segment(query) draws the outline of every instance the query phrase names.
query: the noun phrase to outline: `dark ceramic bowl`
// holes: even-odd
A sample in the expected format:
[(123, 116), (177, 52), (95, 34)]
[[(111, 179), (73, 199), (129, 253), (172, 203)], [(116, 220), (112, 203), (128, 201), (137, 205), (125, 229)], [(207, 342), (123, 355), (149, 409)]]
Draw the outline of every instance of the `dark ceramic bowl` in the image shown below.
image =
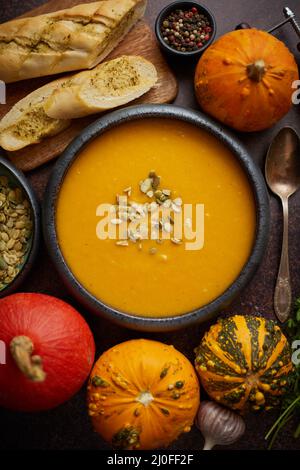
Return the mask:
[(1, 298), (10, 294), (17, 290), (25, 279), (33, 265), (38, 250), (40, 238), (40, 211), (38, 202), (31, 186), (21, 171), (20, 171), (11, 163), (5, 158), (0, 155), (0, 176), (7, 176), (12, 187), (20, 187), (24, 192), (31, 206), (33, 222), (33, 228), (32, 235), (29, 241), (28, 251), (19, 273), (12, 282), (0, 291), (0, 298)]
[[(159, 14), (156, 20), (155, 26), (155, 30), (156, 36), (162, 50), (172, 57), (182, 59), (195, 59), (199, 58), (205, 50), (214, 40), (216, 33), (217, 26), (215, 18), (211, 11), (206, 7), (196, 2), (190, 1), (177, 1), (170, 4), (163, 9)], [(210, 22), (212, 29), (211, 36), (209, 40), (200, 48), (194, 51), (187, 52), (178, 51), (170, 46), (165, 42), (161, 33), (161, 27), (163, 22), (174, 10), (178, 9), (182, 9), (187, 10), (194, 7), (198, 9), (199, 13), (205, 15)]]
[[(260, 171), (246, 150), (234, 137), (217, 124), (198, 112), (171, 105), (141, 105), (126, 108), (111, 113), (101, 118), (89, 126), (70, 144), (56, 164), (48, 185), (44, 201), (43, 226), (45, 239), (53, 260), (66, 286), (77, 300), (97, 315), (117, 323), (122, 326), (145, 331), (163, 331), (177, 329), (205, 321), (215, 316), (219, 310), (227, 306), (250, 280), (259, 265), (264, 253), (268, 236), (269, 220), (269, 205), (267, 192), (264, 180)], [(207, 305), (183, 315), (164, 318), (149, 318), (131, 315), (115, 309), (103, 303), (88, 292), (78, 281), (67, 266), (59, 246), (56, 230), (56, 201), (65, 176), (73, 162), (87, 144), (106, 131), (122, 123), (145, 118), (165, 118), (185, 121), (205, 130), (217, 138), (228, 147), (240, 163), (248, 177), (255, 197), (257, 212), (256, 237), (250, 258), (236, 280), (223, 294)]]

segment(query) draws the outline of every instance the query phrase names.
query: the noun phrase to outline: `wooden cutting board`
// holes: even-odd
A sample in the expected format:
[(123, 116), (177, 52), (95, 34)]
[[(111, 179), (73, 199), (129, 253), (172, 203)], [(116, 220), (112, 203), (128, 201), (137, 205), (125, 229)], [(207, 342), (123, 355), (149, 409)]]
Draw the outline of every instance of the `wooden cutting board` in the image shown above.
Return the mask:
[[(108, 60), (124, 54), (130, 55), (131, 54), (143, 56), (154, 64), (158, 72), (158, 81), (155, 87), (146, 94), (130, 104), (151, 103), (168, 103), (173, 101), (176, 97), (178, 90), (177, 82), (160, 51), (157, 41), (150, 27), (145, 20), (141, 20), (128, 34), (120, 44), (105, 60)], [(57, 157), (80, 132), (86, 126), (100, 117), (102, 115), (98, 114), (84, 118), (74, 120), (70, 127), (56, 136), (47, 138), (43, 142), (36, 144), (15, 152), (6, 152), (10, 160), (20, 169), (24, 171), (29, 171)], [(0, 119), (8, 112), (15, 103), (31, 92), (49, 82), (57, 78), (59, 76), (51, 76), (40, 78), (27, 80), (10, 84), (7, 87), (7, 105), (0, 105)], [(51, 1), (27, 13), (22, 16), (34, 16), (59, 10), (71, 7), (77, 4), (84, 3), (89, 3), (89, 1), (63, 0), (51, 0)]]

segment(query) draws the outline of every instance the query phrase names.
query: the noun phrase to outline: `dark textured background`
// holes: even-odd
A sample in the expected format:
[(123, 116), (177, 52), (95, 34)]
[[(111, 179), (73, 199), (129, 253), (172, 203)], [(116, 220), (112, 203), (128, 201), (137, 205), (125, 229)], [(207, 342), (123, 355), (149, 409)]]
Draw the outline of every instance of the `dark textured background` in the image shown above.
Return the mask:
[[(31, 415), (0, 411), (0, 449), (16, 448), (63, 449), (108, 449), (106, 445), (92, 430), (85, 411), (85, 391), (83, 390), (66, 404), (53, 411)], [(256, 276), (243, 293), (228, 310), (229, 312), (253, 314), (259, 312), (268, 317), (273, 318), (272, 300), (275, 280), (279, 262), (282, 224), (280, 206), (278, 200), (271, 196), (272, 223), (269, 243), (264, 260)], [(258, 0), (254, 2), (247, 0), (206, 0), (201, 2), (208, 6), (215, 14), (218, 27), (218, 36), (232, 29), (243, 20), (263, 30), (282, 20), (282, 9), (287, 3), (300, 16), (300, 0)], [(55, 295), (74, 304), (72, 299), (62, 286), (43, 246), (39, 258), (29, 278), (23, 287), (24, 291), (40, 292)], [(239, 134), (240, 139), (245, 143), (253, 157), (262, 168), (267, 148), (272, 138), (283, 125), (290, 125), (300, 133), (300, 105), (294, 107), (286, 117), (275, 127), (268, 131), (248, 135)], [(294, 296), (300, 295), (300, 245), (299, 241), (300, 225), (300, 193), (290, 200), (290, 262)], [(234, 449), (265, 449), (264, 434), (274, 420), (276, 411), (263, 414), (247, 417), (247, 432), (240, 441), (229, 448)], [(84, 313), (94, 332), (99, 353), (116, 343), (133, 338), (139, 338), (141, 334), (123, 329), (92, 317), (77, 306), (80, 311)], [(167, 334), (143, 334), (143, 336), (171, 343), (193, 361), (193, 349), (199, 342), (204, 330), (208, 328), (208, 324), (191, 329)], [(193, 93), (193, 67), (175, 66), (175, 70), (180, 84), (180, 89), (176, 104), (193, 108), (197, 108)], [(44, 2), (40, 0), (0, 0), (0, 22), (8, 20)], [(29, 177), (40, 199), (42, 199), (45, 186), (53, 165), (49, 164), (31, 173)], [(180, 438), (171, 448), (176, 449), (187, 449), (196, 450), (202, 447), (203, 441), (199, 432), (194, 428), (191, 433)], [(294, 53), (300, 64), (300, 53), (296, 51), (297, 36), (288, 24), (275, 34), (285, 42)], [(300, 440), (293, 439), (291, 431), (294, 421), (284, 432), (276, 444), (275, 449), (300, 449)], [(146, 16), (152, 26), (160, 9), (169, 2), (164, 0), (150, 0)]]

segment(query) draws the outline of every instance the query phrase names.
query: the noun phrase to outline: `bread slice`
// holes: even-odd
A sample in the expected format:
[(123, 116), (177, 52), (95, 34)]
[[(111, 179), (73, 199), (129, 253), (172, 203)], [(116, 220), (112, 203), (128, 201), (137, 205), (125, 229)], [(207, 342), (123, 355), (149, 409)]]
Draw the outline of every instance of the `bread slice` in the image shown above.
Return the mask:
[(97, 2), (81, 4), (71, 8), (35, 17), (13, 20), (0, 25), (0, 79), (7, 83), (30, 78), (77, 70), (92, 68), (103, 60), (116, 46), (139, 19), (143, 16), (146, 6), (147, 0), (103, 0)]
[(155, 84), (157, 80), (157, 74), (156, 69), (152, 63), (141, 57), (137, 56), (123, 56), (99, 65), (91, 71), (79, 73), (66, 84), (56, 89), (44, 103), (44, 108), (47, 115), (52, 118), (57, 119), (70, 119), (82, 117), (87, 115), (101, 112), (118, 107), (136, 99), (151, 89)]
[(57, 134), (69, 126), (70, 121), (66, 120), (60, 120), (51, 118), (45, 113), (43, 105), (45, 100), (52, 94), (55, 89), (65, 82), (65, 79), (59, 79), (36, 90), (17, 103), (3, 118), (0, 122), (0, 146), (8, 151), (15, 151), (23, 148), (31, 144), (39, 143), (43, 138)]
[(72, 119), (114, 108), (127, 103), (139, 97), (150, 89), (156, 83), (157, 75), (154, 65), (142, 57), (130, 56), (123, 56), (100, 65), (94, 69), (56, 80), (36, 90), (20, 101), (0, 120), (0, 146), (9, 152), (19, 150), (29, 145), (38, 143), (46, 137), (56, 135), (69, 126)]

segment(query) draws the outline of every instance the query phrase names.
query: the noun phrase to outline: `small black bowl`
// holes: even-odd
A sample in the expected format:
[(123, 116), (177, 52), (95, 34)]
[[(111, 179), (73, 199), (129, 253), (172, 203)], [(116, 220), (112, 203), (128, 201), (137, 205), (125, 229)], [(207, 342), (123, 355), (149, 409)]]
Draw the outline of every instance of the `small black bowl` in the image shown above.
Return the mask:
[[(183, 328), (212, 318), (235, 298), (251, 279), (259, 265), (264, 254), (268, 237), (269, 223), (269, 199), (264, 179), (259, 169), (243, 146), (235, 137), (219, 125), (201, 113), (173, 105), (140, 105), (125, 108), (112, 112), (97, 120), (85, 129), (81, 133), (68, 147), (56, 163), (45, 193), (43, 212), (43, 227), (45, 240), (52, 259), (64, 283), (74, 297), (88, 309), (98, 316), (113, 321), (121, 326), (143, 331), (168, 331)], [(208, 304), (185, 314), (160, 318), (131, 315), (116, 309), (106, 304), (92, 295), (75, 277), (66, 263), (60, 248), (56, 228), (56, 210), (59, 193), (65, 177), (69, 169), (77, 157), (90, 142), (107, 131), (123, 123), (148, 118), (161, 118), (178, 120), (189, 123), (213, 135), (228, 147), (242, 167), (251, 185), (256, 203), (256, 236), (250, 257), (236, 280), (231, 284), (225, 292)]]
[(29, 246), (28, 251), (20, 271), (13, 281), (0, 291), (0, 299), (16, 291), (25, 279), (33, 265), (38, 251), (40, 236), (40, 208), (33, 190), (30, 184), (25, 177), (23, 173), (16, 168), (16, 167), (0, 154), (0, 176), (7, 176), (10, 184), (14, 187), (20, 187), (24, 192), (30, 204), (32, 213), (33, 225), (32, 235), (29, 241)]
[[(175, 58), (196, 59), (200, 57), (204, 51), (214, 40), (216, 33), (216, 21), (214, 16), (210, 10), (206, 7), (196, 2), (190, 1), (175, 1), (164, 8), (159, 14), (156, 20), (155, 26), (155, 30), (156, 36), (161, 47), (164, 51)], [(187, 10), (192, 8), (195, 7), (198, 9), (199, 13), (205, 15), (210, 22), (212, 30), (210, 39), (200, 48), (194, 51), (186, 52), (178, 51), (167, 44), (164, 40), (161, 33), (161, 27), (163, 22), (169, 15), (171, 13), (177, 9)]]

